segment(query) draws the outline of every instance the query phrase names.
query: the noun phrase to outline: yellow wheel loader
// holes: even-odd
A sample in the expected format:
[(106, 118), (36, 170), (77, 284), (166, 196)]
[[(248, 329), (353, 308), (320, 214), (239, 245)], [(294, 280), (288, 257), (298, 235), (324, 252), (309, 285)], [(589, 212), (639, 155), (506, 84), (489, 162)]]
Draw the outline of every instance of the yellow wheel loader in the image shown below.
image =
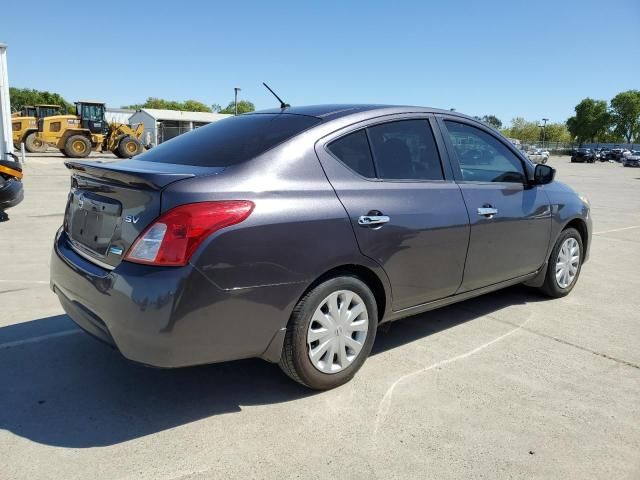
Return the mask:
[(45, 152), (48, 146), (37, 137), (37, 120), (46, 116), (59, 115), (61, 108), (59, 105), (40, 104), (33, 106), (25, 106), (18, 114), (12, 117), (12, 135), (14, 147), (19, 150), (20, 144), (24, 142), (26, 150), (31, 153), (40, 152)]
[(105, 104), (101, 102), (94, 102), (85, 101), (76, 103), (76, 115), (59, 115), (39, 119), (37, 123), (38, 137), (41, 141), (60, 150), (65, 156), (75, 158), (83, 158), (88, 156), (92, 150), (101, 152), (110, 151), (120, 158), (130, 158), (142, 152), (143, 146), (140, 140), (144, 131), (144, 124), (140, 124), (134, 129), (131, 125), (116, 123), (109, 124), (105, 119)]
[(23, 116), (35, 116), (35, 106), (23, 106), (21, 110), (12, 113), (12, 118)]

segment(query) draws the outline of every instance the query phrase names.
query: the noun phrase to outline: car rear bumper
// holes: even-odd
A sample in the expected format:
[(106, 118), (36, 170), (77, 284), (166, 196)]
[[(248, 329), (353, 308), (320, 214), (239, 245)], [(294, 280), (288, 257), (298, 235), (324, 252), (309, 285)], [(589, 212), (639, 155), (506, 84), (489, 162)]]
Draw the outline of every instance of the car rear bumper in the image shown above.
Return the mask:
[(51, 288), (58, 296), (64, 310), (83, 330), (118, 349), (126, 358), (146, 365), (169, 368), (218, 362), (251, 357), (260, 357), (270, 361), (279, 360), (287, 320), (297, 299), (298, 287), (290, 285), (267, 286), (234, 290), (221, 290), (193, 266), (177, 267), (155, 267), (124, 262), (111, 271), (97, 266), (77, 254), (71, 247), (61, 229), (56, 236), (51, 261)]

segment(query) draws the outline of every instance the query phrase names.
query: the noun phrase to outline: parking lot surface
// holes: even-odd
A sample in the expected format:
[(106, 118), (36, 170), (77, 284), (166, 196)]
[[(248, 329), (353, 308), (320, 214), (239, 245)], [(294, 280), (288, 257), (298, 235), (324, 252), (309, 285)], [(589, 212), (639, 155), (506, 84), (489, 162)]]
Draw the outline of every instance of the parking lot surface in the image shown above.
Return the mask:
[(67, 479), (341, 478), (521, 478), (640, 479), (640, 171), (614, 163), (570, 164), (568, 157), (552, 157), (548, 163), (559, 171), (556, 176), (590, 198), (595, 231), (589, 260), (573, 292), (563, 299), (549, 300), (524, 287), (515, 287), (395, 323), (379, 332), (372, 356), (352, 382), (330, 392), (311, 392), (287, 379), (277, 366), (256, 359), (180, 370), (149, 369), (126, 361), (120, 354), (83, 333), (65, 316), (48, 284), (48, 267), (53, 235), (61, 223), (70, 180), (61, 156), (28, 157), (25, 167), (25, 202), (8, 212), (12, 220), (0, 225), (0, 479), (62, 478)]

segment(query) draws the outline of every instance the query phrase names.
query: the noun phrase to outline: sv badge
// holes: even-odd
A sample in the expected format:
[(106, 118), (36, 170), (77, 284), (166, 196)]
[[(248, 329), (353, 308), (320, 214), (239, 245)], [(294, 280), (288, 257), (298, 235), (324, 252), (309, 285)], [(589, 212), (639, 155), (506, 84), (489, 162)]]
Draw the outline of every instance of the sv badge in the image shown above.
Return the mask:
[(135, 224), (139, 221), (139, 216), (130, 215), (126, 215), (124, 220), (126, 223), (130, 223)]

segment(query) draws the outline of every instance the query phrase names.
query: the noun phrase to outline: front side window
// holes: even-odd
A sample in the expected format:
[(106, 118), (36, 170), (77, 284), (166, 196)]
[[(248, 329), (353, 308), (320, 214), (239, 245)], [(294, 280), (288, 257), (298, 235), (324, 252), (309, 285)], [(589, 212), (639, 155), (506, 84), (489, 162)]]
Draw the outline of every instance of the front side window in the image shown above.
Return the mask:
[(480, 129), (462, 123), (451, 121), (445, 121), (449, 137), (453, 145), (461, 170), (463, 181), (493, 182), (524, 183), (525, 178), (523, 165), (518, 157), (496, 138)]

